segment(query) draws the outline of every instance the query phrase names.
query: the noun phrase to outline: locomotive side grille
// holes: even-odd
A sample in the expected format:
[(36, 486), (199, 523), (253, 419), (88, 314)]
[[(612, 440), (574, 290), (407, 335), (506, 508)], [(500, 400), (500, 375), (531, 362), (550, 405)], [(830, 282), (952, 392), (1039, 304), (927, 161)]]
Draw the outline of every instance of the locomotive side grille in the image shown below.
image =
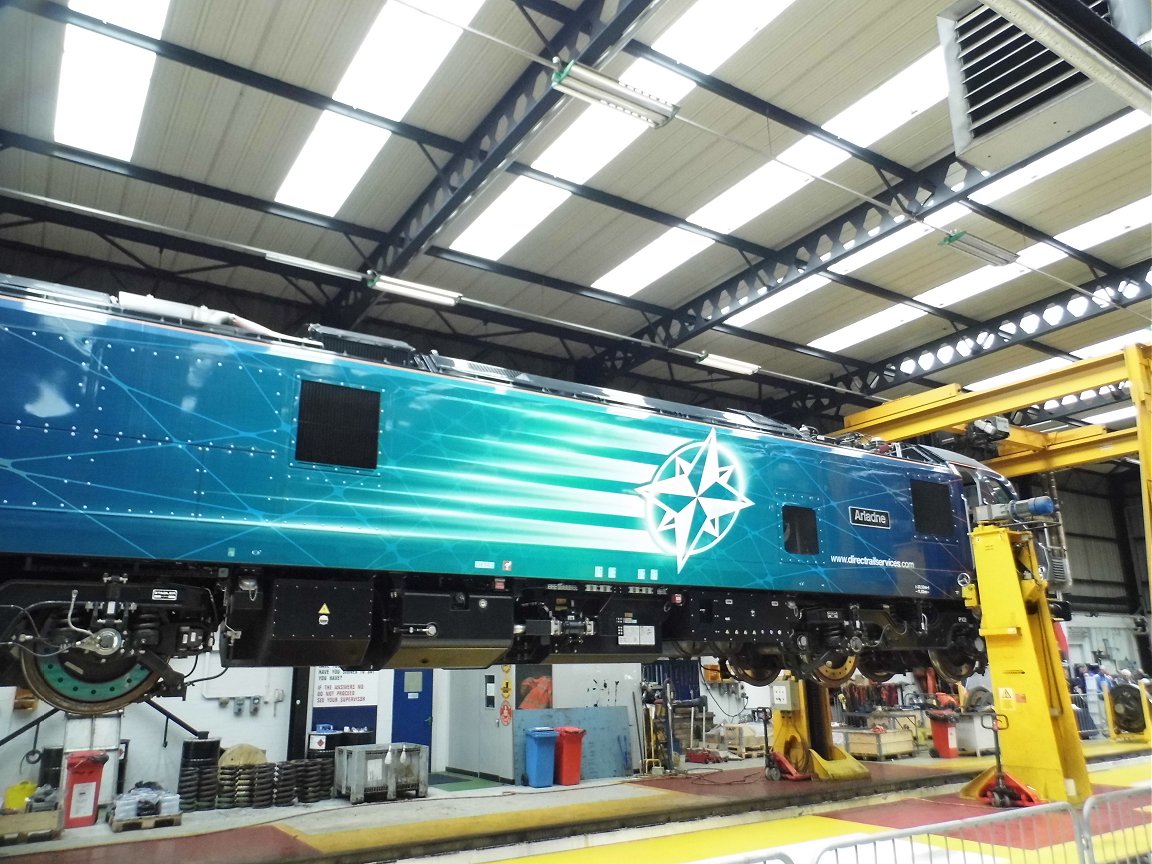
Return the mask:
[(377, 391), (361, 390), (314, 381), (304, 380), (301, 384), (299, 421), (296, 446), (296, 460), (368, 469), (377, 468), (379, 429), (380, 395)]
[(956, 532), (950, 486), (948, 484), (912, 479), (910, 483), (915, 529), (917, 533), (941, 536), (954, 536)]

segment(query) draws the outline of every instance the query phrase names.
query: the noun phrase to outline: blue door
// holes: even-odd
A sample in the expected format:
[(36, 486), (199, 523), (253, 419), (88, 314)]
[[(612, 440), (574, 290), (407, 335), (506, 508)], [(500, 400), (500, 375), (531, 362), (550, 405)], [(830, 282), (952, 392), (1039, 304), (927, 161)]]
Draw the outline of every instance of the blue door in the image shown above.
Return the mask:
[(432, 720), (432, 669), (410, 670), (397, 669), (394, 673), (392, 722), (392, 742), (401, 742), (431, 745)]

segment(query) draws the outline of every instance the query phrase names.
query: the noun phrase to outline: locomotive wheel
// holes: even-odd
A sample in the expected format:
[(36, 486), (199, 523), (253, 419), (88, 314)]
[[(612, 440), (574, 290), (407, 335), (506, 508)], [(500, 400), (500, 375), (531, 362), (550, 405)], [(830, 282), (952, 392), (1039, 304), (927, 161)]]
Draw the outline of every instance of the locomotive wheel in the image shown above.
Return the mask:
[(878, 684), (886, 682), (896, 674), (896, 670), (890, 665), (891, 661), (883, 655), (875, 652), (870, 652), (858, 656), (857, 668), (868, 680)]
[[(92, 716), (117, 710), (144, 697), (158, 681), (160, 673), (143, 665), (130, 653), (123, 650), (104, 655), (79, 648), (71, 648), (55, 654), (51, 639), (40, 638), (33, 642), (35, 654), (27, 651), (20, 652), (21, 667), (27, 686), (45, 702), (72, 714)], [(42, 635), (50, 632), (52, 625), (50, 620), (41, 631)]]
[(939, 677), (950, 683), (961, 683), (976, 671), (977, 659), (969, 654), (953, 649), (928, 649), (929, 658)]
[(780, 658), (776, 655), (750, 654), (746, 652), (742, 652), (726, 659), (733, 677), (740, 682), (753, 686), (765, 686), (775, 681), (783, 668)]
[(824, 654), (816, 663), (806, 665), (805, 672), (805, 677), (821, 686), (829, 688), (836, 688), (841, 686), (849, 680), (856, 670), (857, 666), (857, 656), (835, 653)]

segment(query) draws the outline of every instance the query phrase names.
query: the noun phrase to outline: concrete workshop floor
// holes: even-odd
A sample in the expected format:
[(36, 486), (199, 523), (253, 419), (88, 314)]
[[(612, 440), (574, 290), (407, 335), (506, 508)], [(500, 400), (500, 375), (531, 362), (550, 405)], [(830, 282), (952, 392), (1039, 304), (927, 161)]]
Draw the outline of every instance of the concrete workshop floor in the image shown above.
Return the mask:
[[(925, 757), (866, 763), (870, 776), (865, 780), (795, 783), (765, 781), (760, 757), (716, 766), (690, 765), (685, 772), (662, 776), (585, 782), (577, 786), (464, 788), (459, 782), (431, 788), (427, 798), (351, 806), (338, 800), (286, 808), (222, 810), (186, 814), (180, 826), (114, 833), (105, 823), (66, 831), (59, 839), (0, 848), (0, 859), (28, 864), (249, 864), (304, 861), (391, 861), (441, 854), (443, 864), (521, 860), (537, 862), (688, 862), (700, 857), (698, 846), (710, 856), (763, 847), (763, 826), (771, 821), (772, 844), (811, 844), (870, 826), (873, 832), (895, 825), (894, 804), (899, 802), (899, 824), (923, 824), (990, 812), (988, 806), (956, 797), (958, 786), (993, 763), (991, 756), (944, 760)], [(1152, 790), (1152, 754), (1145, 745), (1084, 742), (1096, 791), (1144, 784)], [(606, 856), (605, 844), (628, 841)], [(725, 817), (722, 831), (716, 818)]]

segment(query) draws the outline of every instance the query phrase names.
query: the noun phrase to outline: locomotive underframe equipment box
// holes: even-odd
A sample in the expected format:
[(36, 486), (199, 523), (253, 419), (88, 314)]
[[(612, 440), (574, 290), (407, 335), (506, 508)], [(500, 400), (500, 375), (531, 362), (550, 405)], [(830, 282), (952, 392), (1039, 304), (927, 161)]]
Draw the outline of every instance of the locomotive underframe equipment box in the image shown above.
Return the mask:
[(294, 579), (280, 577), (273, 581), (270, 598), (264, 597), (264, 607), (232, 623), (245, 634), (232, 648), (226, 665), (243, 666), (255, 665), (292, 666), (330, 665), (355, 666), (362, 662), (372, 636), (372, 615), (374, 607), (374, 588), (371, 581)]

